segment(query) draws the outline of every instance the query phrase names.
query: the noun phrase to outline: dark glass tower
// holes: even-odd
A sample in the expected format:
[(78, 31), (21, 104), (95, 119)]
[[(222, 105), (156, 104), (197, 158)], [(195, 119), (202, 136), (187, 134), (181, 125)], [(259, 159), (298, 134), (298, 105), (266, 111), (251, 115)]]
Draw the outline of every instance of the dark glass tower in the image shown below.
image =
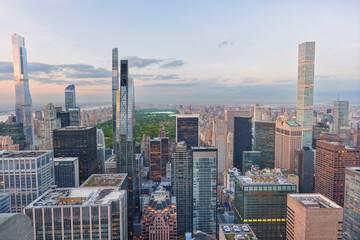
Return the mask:
[(15, 144), (19, 144), (19, 148), (20, 150), (24, 150), (26, 142), (26, 139), (24, 133), (24, 129), (23, 124), (18, 122), (10, 123), (4, 123), (0, 122), (0, 136), (10, 136), (14, 142)]
[(113, 48), (112, 51), (112, 113), (113, 133), (113, 150), (116, 151), (116, 112), (117, 96), (117, 92), (119, 89), (119, 65), (118, 54), (118, 50), (117, 48)]
[(70, 126), (70, 114), (69, 112), (59, 111), (56, 114), (56, 116), (59, 120), (60, 118), (61, 124), (62, 129), (64, 127)]
[(299, 178), (299, 193), (313, 193), (314, 189), (314, 182), (315, 164), (314, 160), (315, 154), (314, 150), (308, 147), (302, 147), (304, 148), (295, 150), (295, 173)]
[(178, 142), (185, 141), (186, 144), (189, 151), (192, 147), (198, 147), (199, 145), (199, 115), (195, 114), (179, 114), (177, 115), (176, 116), (176, 141)]
[(88, 177), (92, 174), (98, 173), (97, 150), (96, 131), (96, 127), (74, 127), (69, 127), (61, 128), (53, 131), (53, 137), (54, 157), (78, 157), (79, 161), (79, 173), (80, 183), (84, 182)]
[(70, 108), (75, 108), (76, 106), (76, 100), (75, 87), (72, 83), (72, 85), (68, 85), (65, 89), (65, 105), (66, 111), (69, 111)]
[(169, 161), (168, 156), (169, 158), (169, 139), (166, 137), (162, 138), (154, 138), (156, 139), (150, 141), (150, 179), (156, 182), (161, 182), (163, 179), (165, 182), (166, 176), (166, 165)]
[(135, 206), (134, 192), (137, 192), (137, 187), (133, 184), (135, 173), (135, 141), (134, 134), (135, 136), (134, 125), (134, 88), (133, 79), (128, 77), (128, 60), (121, 60), (120, 91), (117, 91), (116, 114), (116, 139), (117, 143), (116, 154), (116, 167), (118, 173), (128, 173), (128, 215), (129, 239), (132, 239), (133, 233), (133, 220), (135, 212), (135, 207), (137, 210), (139, 206)]
[(258, 121), (254, 123), (255, 128), (254, 133), (254, 150), (257, 151), (261, 151), (262, 153), (262, 162), (263, 168), (268, 168), (273, 169), (275, 164), (275, 122)]
[(252, 118), (250, 117), (234, 117), (234, 136), (233, 161), (233, 165), (234, 167), (240, 169), (242, 172), (242, 167), (243, 151), (251, 151), (252, 145)]

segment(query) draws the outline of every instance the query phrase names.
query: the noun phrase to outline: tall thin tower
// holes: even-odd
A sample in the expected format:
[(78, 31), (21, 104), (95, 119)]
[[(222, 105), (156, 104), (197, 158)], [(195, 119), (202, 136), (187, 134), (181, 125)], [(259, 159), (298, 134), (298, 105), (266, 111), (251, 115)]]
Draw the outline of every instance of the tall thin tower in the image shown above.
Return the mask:
[(32, 148), (33, 140), (33, 134), (32, 107), (32, 101), (29, 89), (28, 71), (27, 58), (27, 52), (25, 46), (25, 42), (24, 38), (16, 34), (12, 35), (13, 57), (14, 78), (15, 84), (15, 94), (16, 102), (15, 106), (16, 118), (17, 122), (23, 123), (24, 133), (26, 140), (26, 144), (25, 148), (28, 149)]
[(137, 192), (136, 187), (133, 183), (135, 174), (134, 173), (135, 150), (134, 125), (134, 90), (133, 79), (128, 78), (128, 60), (121, 60), (120, 85), (120, 91), (117, 91), (117, 103), (116, 101), (117, 109), (116, 115), (117, 117), (116, 122), (117, 130), (116, 135), (117, 141), (116, 160), (117, 173), (128, 173), (128, 217), (129, 239), (132, 239), (133, 227), (133, 219), (135, 211), (135, 201)]
[(312, 147), (312, 135), (313, 113), (314, 77), (314, 71), (315, 49), (315, 42), (305, 42), (299, 45), (298, 68), (298, 76), (297, 99), (297, 105), (296, 120), (303, 128), (303, 146), (308, 147)]
[(70, 108), (75, 108), (76, 106), (76, 98), (75, 89), (75, 85), (71, 84), (73, 85), (68, 85), (65, 89), (65, 107), (66, 111), (69, 111)]
[(117, 92), (119, 89), (119, 67), (118, 54), (118, 50), (117, 48), (113, 48), (112, 51), (112, 107), (113, 127), (113, 150), (116, 151), (116, 141), (117, 143), (116, 134), (116, 104)]

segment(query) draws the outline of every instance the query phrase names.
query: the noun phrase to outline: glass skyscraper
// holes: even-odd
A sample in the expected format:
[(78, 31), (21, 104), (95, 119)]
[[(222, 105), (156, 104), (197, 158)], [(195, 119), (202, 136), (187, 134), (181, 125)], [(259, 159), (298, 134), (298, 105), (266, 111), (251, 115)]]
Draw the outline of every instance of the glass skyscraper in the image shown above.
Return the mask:
[(116, 151), (116, 116), (117, 92), (119, 89), (119, 66), (118, 53), (118, 49), (113, 47), (112, 52), (112, 115), (113, 135), (113, 150)]
[(252, 149), (252, 118), (250, 117), (234, 117), (234, 139), (233, 146), (234, 144), (233, 151), (233, 166), (238, 169), (242, 170), (243, 151), (251, 151)]
[(11, 137), (15, 144), (19, 144), (19, 148), (20, 150), (24, 150), (25, 149), (26, 139), (24, 133), (23, 123), (16, 122), (8, 123), (0, 122), (0, 136), (9, 136)]
[(65, 106), (67, 112), (70, 108), (75, 108), (76, 106), (76, 98), (75, 91), (75, 87), (72, 83), (72, 85), (68, 85), (65, 89)]
[(15, 106), (16, 120), (18, 122), (23, 123), (24, 133), (26, 140), (26, 149), (31, 149), (33, 142), (33, 134), (32, 107), (32, 101), (29, 89), (28, 71), (27, 56), (27, 51), (25, 47), (25, 42), (24, 38), (16, 34), (12, 35), (13, 57), (14, 78), (15, 84), (15, 96), (16, 102)]
[(262, 153), (262, 164), (264, 168), (274, 168), (275, 162), (275, 122), (256, 121), (254, 124), (254, 150), (257, 151), (261, 151)]
[(177, 114), (176, 117), (176, 142), (177, 142), (185, 141), (186, 144), (189, 151), (192, 147), (198, 147), (199, 145), (199, 115), (197, 114)]
[(298, 68), (298, 75), (297, 98), (297, 102), (296, 121), (302, 126), (303, 130), (302, 145), (308, 147), (312, 147), (312, 136), (313, 114), (313, 106), (314, 84), (314, 72), (315, 50), (315, 42), (305, 42), (299, 45)]
[(166, 165), (169, 161), (169, 140), (166, 136), (161, 138), (156, 138), (150, 141), (150, 179), (155, 182), (158, 182), (165, 181), (166, 177)]

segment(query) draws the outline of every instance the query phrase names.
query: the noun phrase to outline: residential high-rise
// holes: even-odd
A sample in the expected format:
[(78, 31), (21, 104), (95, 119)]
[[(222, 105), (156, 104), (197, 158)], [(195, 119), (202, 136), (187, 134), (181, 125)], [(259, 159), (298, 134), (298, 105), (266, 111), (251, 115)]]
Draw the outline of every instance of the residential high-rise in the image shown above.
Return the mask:
[(294, 173), (299, 177), (299, 193), (312, 193), (314, 190), (314, 185), (315, 163), (315, 152), (312, 148), (306, 147), (301, 148), (303, 149), (299, 149), (295, 150), (295, 169)]
[(297, 122), (291, 121), (276, 121), (275, 142), (275, 168), (282, 168), (289, 169), (292, 174), (295, 170), (295, 150), (301, 148), (302, 144), (302, 128)]
[(42, 121), (41, 119), (40, 126), (39, 147), (40, 150), (52, 150), (53, 148), (53, 130), (54, 130), (61, 127), (61, 123), (60, 119), (57, 118), (56, 111), (54, 105), (51, 103), (49, 103), (45, 106), (44, 111), (44, 117)]
[(262, 166), (262, 152), (260, 151), (243, 151), (242, 168), (242, 173), (244, 174), (248, 171), (250, 171), (252, 166), (258, 166), (261, 170)]
[(338, 101), (334, 101), (333, 124), (333, 132), (334, 134), (338, 134), (342, 133), (342, 127), (348, 127), (349, 113), (349, 101), (344, 101), (336, 100)]
[(75, 107), (73, 108), (69, 108), (68, 110), (70, 118), (70, 126), (81, 126), (81, 118), (80, 109), (79, 107)]
[(2, 151), (0, 154), (0, 193), (10, 193), (11, 212), (21, 212), (23, 208), (39, 197), (42, 194), (48, 190), (54, 183), (54, 170), (53, 155), (52, 151), (13, 151), (15, 152)]
[(193, 231), (201, 231), (214, 237), (217, 237), (217, 149), (212, 147), (192, 147), (193, 175), (192, 187), (193, 189), (193, 207), (192, 211), (193, 217)]
[(72, 83), (72, 85), (68, 85), (65, 89), (65, 107), (66, 111), (69, 111), (70, 108), (76, 108), (76, 100), (75, 87)]
[(174, 152), (172, 156), (172, 188), (173, 194), (177, 200), (177, 215), (178, 227), (177, 227), (179, 238), (184, 239), (185, 237), (185, 232), (192, 232), (192, 215), (192, 204), (193, 200), (192, 189), (192, 160), (187, 150), (186, 142), (182, 141), (177, 143)]
[(355, 149), (349, 148), (342, 144), (341, 143), (341, 139), (335, 135), (331, 134), (323, 135), (321, 139), (317, 141), (316, 156), (315, 179), (315, 192), (320, 193), (332, 200), (341, 206), (344, 206), (345, 178), (345, 168), (360, 166), (360, 149)]
[(174, 240), (178, 239), (177, 230), (176, 197), (170, 197), (170, 193), (162, 189), (152, 193), (151, 196), (146, 196), (143, 203), (142, 212), (142, 218), (141, 222), (142, 226), (142, 239), (147, 240)]
[(198, 147), (200, 143), (199, 130), (199, 115), (197, 114), (177, 114), (176, 117), (176, 142), (186, 141), (185, 142), (186, 144), (189, 151), (192, 147)]
[(273, 169), (275, 166), (275, 122), (258, 121), (254, 123), (254, 150), (257, 151), (261, 151), (262, 153), (262, 164), (264, 168), (268, 168)]
[(133, 233), (133, 218), (135, 210), (135, 200), (133, 194), (136, 190), (136, 186), (133, 184), (135, 173), (135, 132), (134, 127), (135, 123), (134, 88), (133, 79), (128, 77), (128, 60), (121, 60), (120, 85), (120, 91), (117, 91), (116, 114), (116, 140), (117, 144), (116, 153), (116, 163), (117, 173), (128, 173), (128, 215), (129, 237), (131, 240)]
[(20, 150), (24, 150), (25, 149), (26, 141), (26, 137), (25, 139), (23, 124), (18, 122), (6, 123), (0, 122), (0, 136), (6, 136), (11, 137), (15, 144), (19, 144), (19, 148)]
[(335, 240), (342, 239), (343, 213), (342, 207), (320, 194), (315, 193), (313, 194), (289, 194), (287, 197), (287, 212), (286, 239), (291, 240), (306, 240), (310, 239), (325, 240)]
[(97, 134), (97, 160), (99, 167), (98, 173), (105, 173), (105, 139), (104, 132), (101, 130), (103, 129), (97, 129), (96, 136)]
[(223, 182), (223, 173), (227, 167), (226, 144), (227, 144), (226, 123), (225, 121), (221, 120), (217, 120), (213, 121), (213, 140), (214, 138), (213, 144), (218, 150), (218, 179), (222, 184)]
[(234, 167), (233, 162), (233, 150), (234, 146), (233, 139), (234, 141), (233, 133), (232, 131), (228, 133), (227, 138), (226, 154), (227, 156), (226, 161), (227, 169), (230, 169)]
[(359, 238), (360, 234), (360, 166), (356, 167), (346, 168), (345, 173), (346, 174), (345, 179), (345, 189), (344, 210), (344, 234), (343, 238), (346, 240), (354, 240)]
[(92, 174), (98, 173), (97, 151), (96, 134), (96, 127), (73, 127), (68, 127), (57, 129), (53, 131), (53, 139), (54, 155), (56, 158), (61, 157), (79, 157), (79, 172), (80, 183), (84, 182), (88, 177)]
[(23, 213), (29, 217), (33, 223), (34, 239), (113, 239), (126, 240), (128, 235), (127, 216), (126, 191), (113, 187), (82, 187), (78, 188), (58, 188), (49, 190), (25, 208)]
[(297, 97), (297, 102), (296, 121), (301, 125), (303, 130), (302, 135), (302, 146), (311, 147), (312, 145), (312, 136), (313, 114), (313, 106), (314, 84), (314, 72), (315, 50), (315, 42), (305, 42), (299, 45), (298, 68), (298, 74)]
[(261, 109), (259, 103), (255, 103), (254, 106), (254, 110), (253, 121), (255, 122), (260, 121), (262, 120), (261, 113)]
[(68, 157), (60, 158), (62, 157), (58, 158), (54, 158), (54, 167), (55, 185), (60, 188), (67, 187), (79, 187), (79, 159), (76, 157)]
[(250, 117), (234, 117), (234, 140), (233, 145), (234, 143), (233, 152), (233, 165), (234, 167), (240, 169), (242, 172), (242, 165), (243, 151), (251, 151), (252, 149), (252, 118)]
[(25, 42), (24, 38), (16, 34), (12, 35), (13, 59), (14, 78), (15, 84), (15, 95), (16, 103), (15, 105), (16, 121), (23, 124), (24, 133), (26, 141), (25, 149), (31, 149), (33, 144), (33, 129), (32, 102), (31, 95), (29, 89), (28, 69), (27, 58), (27, 51), (25, 47)]
[(166, 177), (166, 165), (169, 161), (169, 140), (166, 136), (161, 138), (156, 138), (150, 141), (150, 180), (154, 180), (152, 181), (157, 182), (165, 181)]
[(235, 223), (240, 224), (249, 224), (259, 240), (266, 240), (273, 239), (275, 240), (286, 239), (286, 219), (287, 203), (286, 205), (287, 194), (296, 192), (296, 185), (281, 175), (270, 172), (257, 171), (245, 176), (235, 175), (236, 178), (235, 183)]
[(116, 144), (117, 140), (116, 139), (117, 134), (116, 133), (116, 124), (117, 98), (117, 91), (119, 91), (119, 66), (118, 53), (118, 49), (113, 47), (112, 52), (112, 116), (113, 136), (113, 150), (116, 151)]
[(6, 150), (9, 151), (19, 151), (19, 144), (14, 144), (14, 143), (11, 137), (9, 136), (0, 136), (0, 151)]

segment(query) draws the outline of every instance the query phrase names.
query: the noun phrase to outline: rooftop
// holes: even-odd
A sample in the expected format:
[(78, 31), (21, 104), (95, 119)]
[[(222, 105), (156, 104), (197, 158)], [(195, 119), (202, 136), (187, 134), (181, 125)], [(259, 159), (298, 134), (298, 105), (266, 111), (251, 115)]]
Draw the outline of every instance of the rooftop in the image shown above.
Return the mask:
[(199, 118), (200, 116), (199, 114), (195, 114), (189, 113), (187, 114), (176, 114), (176, 118)]
[(77, 161), (78, 159), (78, 157), (56, 157), (58, 158), (54, 158), (54, 162), (68, 162)]
[(293, 185), (295, 186), (296, 185), (280, 174), (276, 174), (272, 173), (262, 172), (255, 174), (248, 173), (251, 171), (248, 171), (246, 176), (242, 175), (236, 175), (236, 178), (244, 185)]
[(56, 129), (56, 131), (62, 131), (77, 130), (86, 130), (94, 128), (94, 127), (77, 126), (76, 126), (69, 126), (65, 127)]
[(295, 127), (300, 126), (297, 122), (293, 121), (284, 121), (290, 126), (291, 126)]
[(320, 194), (319, 194), (313, 193), (315, 194), (290, 194), (289, 196), (301, 204), (303, 207), (308, 208), (341, 208), (341, 206), (340, 206), (334, 202)]
[(89, 177), (81, 186), (82, 187), (114, 187), (121, 186), (126, 178), (127, 174), (125, 173), (121, 173), (117, 174), (94, 174)]
[(35, 158), (48, 153), (53, 152), (51, 151), (9, 151), (3, 150), (5, 151), (0, 151), (0, 158)]
[(221, 225), (219, 226), (222, 230), (226, 239), (229, 240), (257, 240), (256, 236), (255, 235), (248, 224), (224, 224), (226, 225)]
[(69, 205), (74, 206), (76, 205), (81, 206), (102, 205), (106, 205), (114, 200), (118, 200), (126, 196), (126, 190), (119, 190), (115, 187), (81, 187), (79, 188), (58, 188), (49, 190), (25, 208), (41, 207), (48, 206), (48, 207)]

